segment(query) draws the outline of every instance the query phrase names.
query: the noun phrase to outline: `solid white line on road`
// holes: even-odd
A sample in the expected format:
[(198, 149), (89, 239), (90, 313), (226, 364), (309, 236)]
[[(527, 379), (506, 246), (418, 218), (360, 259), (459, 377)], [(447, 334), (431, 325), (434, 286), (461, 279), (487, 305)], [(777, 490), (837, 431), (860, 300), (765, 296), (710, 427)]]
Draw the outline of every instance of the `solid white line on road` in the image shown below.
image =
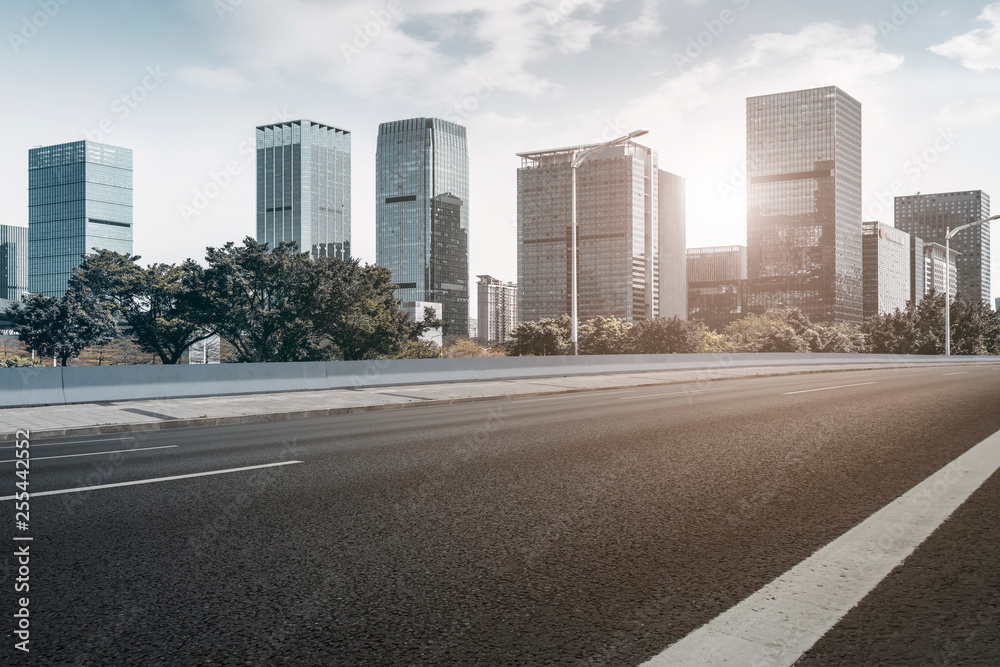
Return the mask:
[[(127, 440), (132, 440), (136, 439), (135, 436), (125, 436), (118, 438), (99, 439), (93, 440), (60, 442), (52, 443), (36, 444), (32, 443), (30, 448), (65, 445), (82, 445), (100, 442), (119, 442)], [(0, 446), (0, 449), (15, 449), (16, 445), (11, 445), (9, 446)]]
[(749, 597), (645, 663), (642, 667), (748, 665), (783, 667), (792, 665), (903, 561), (1000, 467), (1000, 432), (997, 432), (864, 521)]
[[(56, 456), (42, 457), (32, 457), (29, 461), (58, 459), (74, 457), (92, 456), (96, 455), (122, 453), (145, 451), (169, 448), (175, 448), (179, 446), (170, 444), (169, 446), (160, 446), (143, 448), (120, 450), (86, 453)], [(13, 463), (23, 459), (15, 459), (13, 460), (0, 461), (0, 463)]]
[(790, 395), (837, 389), (869, 385), (876, 384), (876, 382), (865, 382), (856, 384), (844, 385), (828, 387), (813, 389), (789, 392), (785, 392), (784, 395)]
[[(224, 474), (282, 466), (303, 463), (302, 461), (286, 461), (282, 462), (205, 472), (124, 482), (93, 486), (40, 492), (31, 492), (30, 497), (35, 497), (64, 494), (136, 485), (149, 484), (184, 479)], [(0, 497), (0, 501), (13, 500), (15, 496)]]
[(683, 391), (658, 393), (654, 394), (647, 394), (635, 396), (622, 397), (618, 400), (630, 400), (644, 398), (666, 396), (684, 394), (693, 394), (711, 391), (715, 391), (724, 389), (727, 387), (716, 387), (718, 388), (700, 389), (694, 389)]
[(969, 372), (967, 371), (962, 371), (958, 372), (954, 372), (941, 374), (944, 376), (961, 374), (965, 374)]

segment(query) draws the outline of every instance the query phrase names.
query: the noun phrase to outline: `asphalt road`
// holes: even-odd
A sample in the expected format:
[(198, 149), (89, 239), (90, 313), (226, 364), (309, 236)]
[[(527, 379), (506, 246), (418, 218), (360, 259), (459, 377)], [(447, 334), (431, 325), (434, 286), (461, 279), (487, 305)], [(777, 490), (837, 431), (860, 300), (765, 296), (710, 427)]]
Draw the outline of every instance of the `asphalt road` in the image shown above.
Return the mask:
[[(1000, 366), (901, 369), (723, 381), (671, 387), (628, 389), (356, 414), (309, 420), (31, 442), (30, 491), (37, 493), (263, 466), (254, 469), (31, 498), (30, 531), (16, 532), (13, 501), (0, 502), (0, 540), (31, 534), (30, 654), (14, 651), (15, 563), (12, 547), (3, 560), (4, 664), (75, 665), (451, 665), (637, 665), (723, 612), (857, 524), (1000, 428)], [(800, 664), (1000, 665), (1000, 524), (997, 520), (1000, 483), (995, 475), (909, 559), (801, 659)], [(0, 497), (16, 493), (12, 445), (0, 449)]]

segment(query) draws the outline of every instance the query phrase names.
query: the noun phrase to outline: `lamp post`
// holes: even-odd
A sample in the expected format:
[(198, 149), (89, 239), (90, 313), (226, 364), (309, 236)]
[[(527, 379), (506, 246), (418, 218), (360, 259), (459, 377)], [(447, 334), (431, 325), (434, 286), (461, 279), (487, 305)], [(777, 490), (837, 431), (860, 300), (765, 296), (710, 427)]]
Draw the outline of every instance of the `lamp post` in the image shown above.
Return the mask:
[(572, 355), (578, 355), (578, 298), (577, 275), (578, 271), (577, 246), (577, 213), (576, 209), (577, 193), (577, 169), (589, 155), (595, 152), (621, 144), (648, 133), (648, 130), (635, 130), (626, 135), (600, 145), (579, 152), (574, 150), (571, 161), (571, 319), (571, 333)]
[(945, 337), (944, 356), (950, 356), (951, 352), (950, 315), (950, 240), (958, 233), (966, 229), (986, 223), (995, 220), (1000, 219), (1000, 215), (995, 215), (985, 219), (959, 226), (952, 230), (950, 227), (946, 229), (945, 239), (946, 243), (946, 254), (944, 271), (945, 275)]

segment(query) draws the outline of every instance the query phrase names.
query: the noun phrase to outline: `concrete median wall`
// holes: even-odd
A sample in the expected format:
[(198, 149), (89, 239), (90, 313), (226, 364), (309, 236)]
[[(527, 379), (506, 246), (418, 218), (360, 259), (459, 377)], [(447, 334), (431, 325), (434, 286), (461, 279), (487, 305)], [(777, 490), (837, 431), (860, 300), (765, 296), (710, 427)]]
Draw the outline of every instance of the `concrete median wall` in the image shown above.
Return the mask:
[(1000, 357), (809, 354), (699, 354), (691, 355), (633, 355), (530, 357), (490, 357), (484, 358), (252, 364), (22, 368), (0, 369), (0, 407), (15, 407), (136, 400), (369, 387), (615, 373), (635, 373), (678, 370), (797, 366), (871, 365), (1000, 362)]

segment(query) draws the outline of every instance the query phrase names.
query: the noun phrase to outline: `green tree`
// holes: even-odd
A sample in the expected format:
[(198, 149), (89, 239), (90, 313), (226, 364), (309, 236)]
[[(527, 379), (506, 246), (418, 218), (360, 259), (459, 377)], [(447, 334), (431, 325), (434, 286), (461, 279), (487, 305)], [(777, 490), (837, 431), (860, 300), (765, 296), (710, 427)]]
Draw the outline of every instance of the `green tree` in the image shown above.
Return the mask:
[(116, 324), (109, 309), (104, 305), (73, 290), (69, 290), (63, 297), (57, 298), (34, 294), (23, 297), (22, 303), (13, 305), (7, 309), (5, 315), (18, 331), (19, 338), (30, 348), (36, 350), (42, 355), (59, 359), (62, 366), (67, 366), (69, 359), (77, 355), (86, 347), (100, 340), (113, 338), (116, 331)]
[(441, 347), (436, 343), (432, 341), (422, 340), (411, 340), (403, 343), (401, 351), (394, 357), (400, 359), (421, 359), (438, 358), (442, 357)]
[(212, 333), (201, 326), (197, 306), (202, 287), (202, 268), (190, 259), (180, 265), (154, 264), (143, 270), (137, 263), (140, 257), (125, 255), (106, 250), (100, 250), (85, 258), (70, 280), (70, 287), (84, 294), (90, 294), (111, 306), (113, 314), (126, 322), (127, 332), (142, 350), (158, 356), (163, 364), (176, 364), (191, 345), (208, 337)]
[(687, 321), (674, 316), (670, 318), (656, 318), (649, 320), (642, 320), (633, 325), (629, 333), (628, 348), (630, 352), (638, 354), (655, 354), (698, 353), (706, 351), (708, 330), (703, 323)]
[(315, 323), (320, 314), (319, 310), (323, 295), (320, 277), (308, 255), (299, 253), (295, 244), (281, 243), (270, 252), (266, 244), (247, 237), (241, 247), (231, 242), (220, 248), (208, 248), (206, 254), (207, 266), (202, 275), (203, 288), (199, 293), (196, 305), (201, 325), (208, 331), (216, 332), (233, 346), (237, 362), (278, 362), (320, 360), (324, 357)]
[(543, 356), (566, 355), (571, 353), (571, 322), (568, 315), (563, 315), (557, 319), (546, 318), (536, 321), (519, 323), (510, 331), (508, 346), (510, 356)]
[(578, 350), (580, 355), (610, 355), (627, 353), (629, 341), (629, 332), (633, 325), (626, 321), (613, 317), (597, 317), (586, 322), (581, 325), (578, 332), (579, 344)]

